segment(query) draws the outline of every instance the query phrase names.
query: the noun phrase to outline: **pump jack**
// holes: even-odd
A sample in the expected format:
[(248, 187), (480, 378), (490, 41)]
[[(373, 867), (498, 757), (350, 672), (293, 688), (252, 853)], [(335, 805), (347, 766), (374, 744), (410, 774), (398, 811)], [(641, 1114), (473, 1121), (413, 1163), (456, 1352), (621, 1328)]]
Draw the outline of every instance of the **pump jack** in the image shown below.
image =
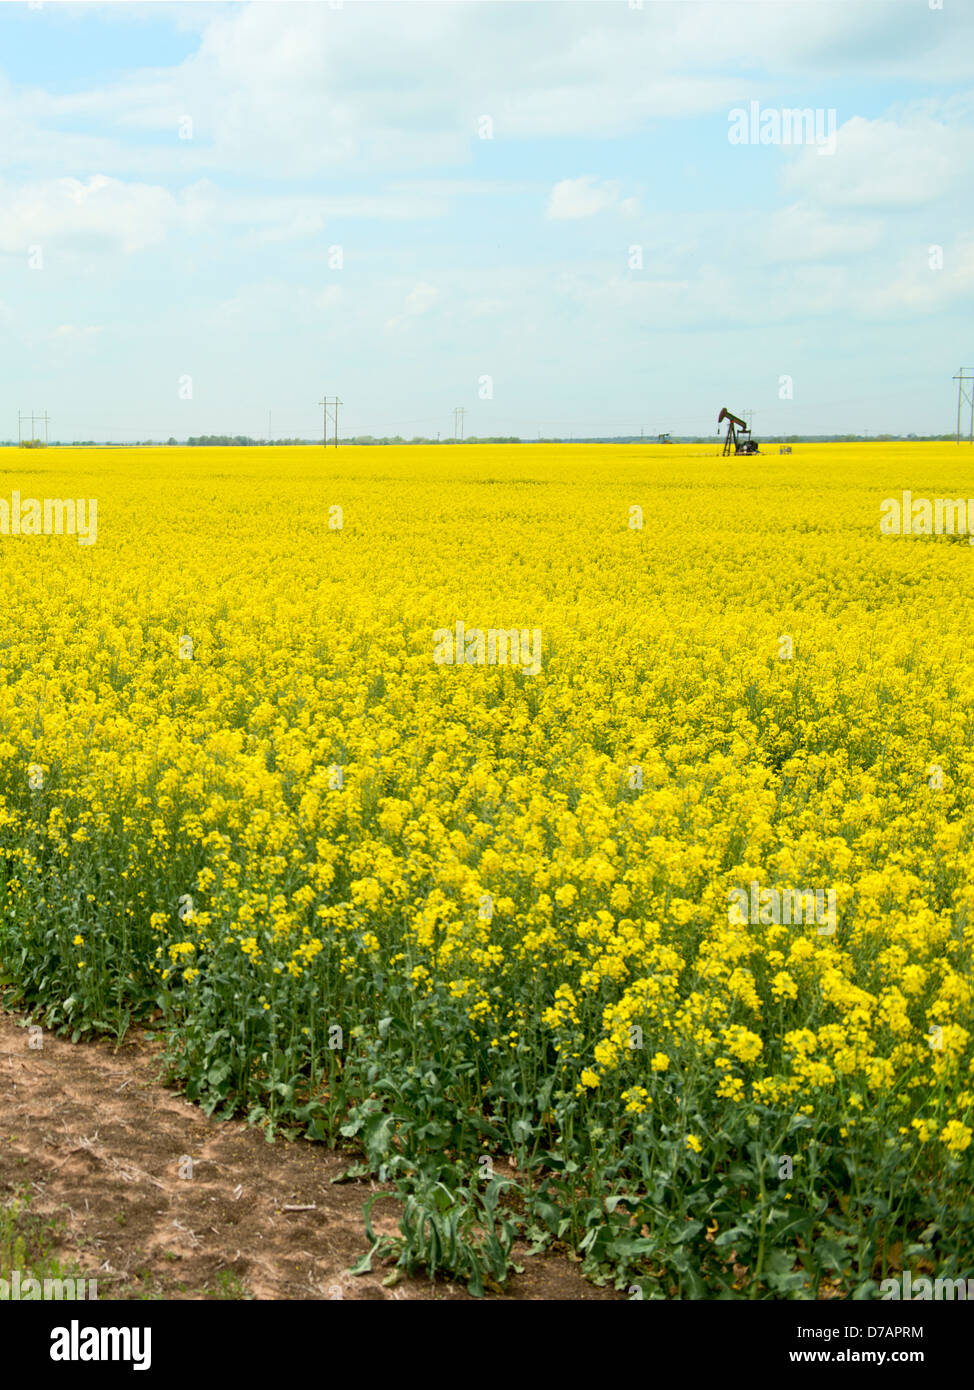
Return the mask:
[(718, 420), (718, 434), (720, 425), (725, 419), (729, 422), (722, 453), (726, 456), (732, 452), (736, 454), (753, 454), (759, 452), (757, 442), (752, 440), (750, 430), (745, 421), (734, 415), (725, 407), (721, 410)]

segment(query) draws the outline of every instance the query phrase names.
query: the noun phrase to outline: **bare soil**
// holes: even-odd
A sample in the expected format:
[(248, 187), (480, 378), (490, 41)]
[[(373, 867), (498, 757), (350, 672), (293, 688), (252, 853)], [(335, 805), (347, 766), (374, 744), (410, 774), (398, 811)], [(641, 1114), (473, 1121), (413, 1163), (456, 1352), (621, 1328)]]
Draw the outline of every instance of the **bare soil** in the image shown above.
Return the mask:
[[(355, 1277), (346, 1271), (368, 1249), (361, 1209), (371, 1193), (390, 1190), (368, 1180), (331, 1184), (354, 1158), (306, 1141), (267, 1143), (262, 1133), (240, 1121), (213, 1120), (161, 1081), (160, 1041), (134, 1029), (125, 1040), (73, 1043), (44, 1032), (41, 1049), (32, 1048), (24, 1017), (0, 1010), (0, 1206), (30, 1186), (30, 1212), (56, 1224), (56, 1256), (98, 1281), (98, 1299), (469, 1299), (464, 1286), (409, 1277), (391, 1287), (382, 1285), (390, 1267)], [(494, 1300), (605, 1300), (625, 1296), (590, 1285), (567, 1255), (547, 1252), (530, 1258), (522, 1247), (514, 1252), (525, 1273), (512, 1276), (503, 1294), (487, 1294)], [(392, 1196), (372, 1208), (375, 1230), (395, 1234), (401, 1206)]]

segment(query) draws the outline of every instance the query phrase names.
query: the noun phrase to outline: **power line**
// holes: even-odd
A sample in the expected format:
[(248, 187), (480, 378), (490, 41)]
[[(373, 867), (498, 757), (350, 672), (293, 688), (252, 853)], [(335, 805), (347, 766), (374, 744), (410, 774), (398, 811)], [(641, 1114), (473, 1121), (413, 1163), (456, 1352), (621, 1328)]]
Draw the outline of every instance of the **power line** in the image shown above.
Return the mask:
[[(45, 446), (49, 441), (49, 434), (48, 429), (49, 417), (46, 410), (42, 417), (39, 413), (32, 411), (30, 414), (31, 425), (30, 444), (35, 441), (34, 424), (35, 418), (39, 420), (43, 419), (45, 426)], [(22, 421), (27, 418), (26, 412), (18, 411), (18, 444), (22, 443)]]
[[(962, 367), (953, 379), (958, 381), (957, 434), (957, 441), (959, 445), (961, 423), (962, 403), (966, 402), (970, 407), (970, 419), (969, 442), (974, 444), (974, 371)], [(965, 377), (966, 370), (969, 374)]]
[[(338, 448), (338, 429), (339, 407), (343, 404), (337, 395), (330, 400), (326, 397), (319, 403), (322, 407), (324, 412), (323, 419), (323, 447), (327, 447), (327, 425), (329, 418), (333, 418), (334, 424), (334, 446)], [(329, 406), (333, 411), (333, 417), (329, 417)]]

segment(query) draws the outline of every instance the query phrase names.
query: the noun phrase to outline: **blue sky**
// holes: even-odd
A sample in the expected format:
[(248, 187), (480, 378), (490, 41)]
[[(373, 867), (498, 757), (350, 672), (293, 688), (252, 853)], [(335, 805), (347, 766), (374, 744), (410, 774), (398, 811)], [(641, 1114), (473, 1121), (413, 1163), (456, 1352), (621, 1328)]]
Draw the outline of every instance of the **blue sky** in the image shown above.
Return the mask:
[[(451, 434), (453, 406), (465, 407), (467, 434), (708, 433), (722, 405), (753, 412), (754, 432), (946, 432), (955, 422), (957, 367), (974, 365), (974, 80), (974, 7), (951, 0), (776, 0), (772, 3), (530, 0), (167, 4), (152, 3), (0, 5), (0, 437), (15, 437), (17, 409), (49, 411), (53, 438), (142, 439), (229, 431), (272, 436), (316, 434), (323, 393), (343, 398), (342, 433)], [(755, 101), (764, 113), (800, 108), (834, 115), (835, 144), (731, 144), (730, 113)]]

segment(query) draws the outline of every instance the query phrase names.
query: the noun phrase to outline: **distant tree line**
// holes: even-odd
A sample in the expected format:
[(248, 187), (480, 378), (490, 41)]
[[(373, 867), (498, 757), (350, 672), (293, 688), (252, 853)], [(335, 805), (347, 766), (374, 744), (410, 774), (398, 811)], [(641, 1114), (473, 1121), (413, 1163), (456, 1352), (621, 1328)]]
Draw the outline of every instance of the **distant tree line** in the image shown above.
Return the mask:
[[(957, 437), (954, 431), (942, 434), (875, 434), (787, 435), (759, 434), (758, 443), (781, 444), (831, 442), (954, 442)], [(418, 436), (407, 440), (401, 436), (381, 436), (362, 435), (338, 440), (341, 445), (458, 445), (480, 443), (510, 444), (528, 442), (517, 436), (469, 436), (461, 440), (450, 437), (441, 439)], [(188, 438), (184, 443), (189, 446), (317, 446), (322, 447), (322, 439), (281, 438), (268, 441), (240, 435), (205, 435)], [(542, 443), (637, 443), (657, 445), (656, 436), (547, 436)], [(90, 440), (51, 441), (49, 447), (160, 447), (163, 441), (145, 440), (127, 444)], [(711, 445), (722, 440), (720, 435), (696, 436), (670, 435), (671, 443)], [(45, 447), (42, 441), (21, 441), (21, 447)], [(17, 440), (0, 441), (0, 447), (16, 447)], [(164, 444), (177, 447), (181, 442), (171, 436)]]
[[(248, 436), (212, 435), (206, 435), (195, 437), (189, 437), (186, 442), (188, 446), (256, 446), (259, 441)], [(174, 445), (178, 442), (171, 437), (167, 444)]]
[(403, 436), (375, 437), (368, 434), (340, 440), (340, 444), (369, 445), (407, 444), (412, 445), (457, 445), (473, 443), (521, 443), (520, 437), (512, 436), (490, 436), (486, 437), (468, 436), (461, 440), (450, 437), (442, 439), (417, 436), (407, 440)]
[[(470, 436), (462, 440), (448, 439), (435, 439), (419, 436), (408, 439), (398, 435), (378, 437), (367, 435), (339, 439), (339, 445), (420, 445), (441, 444), (448, 445), (486, 442), (495, 443), (513, 443), (522, 442), (518, 436), (496, 436), (484, 437)], [(322, 445), (322, 439), (277, 438), (271, 441), (255, 439), (249, 436), (205, 435), (196, 437), (189, 437), (186, 442), (188, 446), (239, 446)], [(178, 441), (171, 437), (166, 443), (176, 445)], [(332, 447), (333, 442), (330, 438), (326, 447)]]

